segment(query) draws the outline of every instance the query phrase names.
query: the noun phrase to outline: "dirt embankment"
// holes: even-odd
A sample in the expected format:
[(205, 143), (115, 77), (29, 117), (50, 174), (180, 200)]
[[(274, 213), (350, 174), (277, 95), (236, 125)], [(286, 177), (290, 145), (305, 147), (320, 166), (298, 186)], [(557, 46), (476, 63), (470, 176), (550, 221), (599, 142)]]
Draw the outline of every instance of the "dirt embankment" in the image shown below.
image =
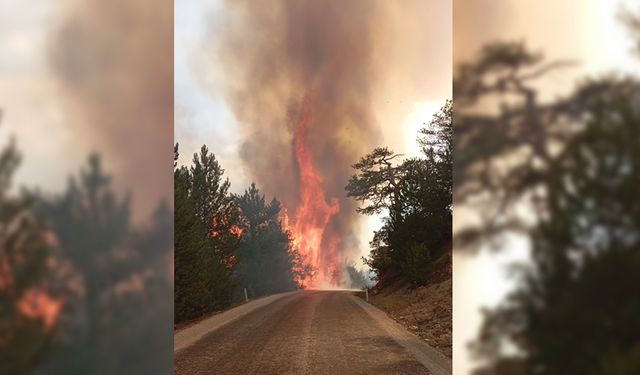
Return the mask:
[(425, 285), (414, 288), (410, 287), (406, 282), (398, 281), (382, 288), (372, 290), (369, 295), (371, 303), (384, 311), (395, 320), (446, 356), (452, 358), (452, 280), (451, 253), (447, 252), (431, 264), (427, 270), (427, 280)]

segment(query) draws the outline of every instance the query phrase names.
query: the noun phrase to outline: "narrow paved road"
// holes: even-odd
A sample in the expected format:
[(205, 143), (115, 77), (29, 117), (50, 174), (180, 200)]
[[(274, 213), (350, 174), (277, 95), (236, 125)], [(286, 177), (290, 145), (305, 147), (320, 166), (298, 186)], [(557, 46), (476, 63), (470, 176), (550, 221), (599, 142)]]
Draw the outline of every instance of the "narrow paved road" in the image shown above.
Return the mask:
[(179, 375), (196, 374), (431, 374), (428, 370), (410, 353), (387, 333), (385, 329), (360, 306), (355, 299), (346, 292), (326, 291), (306, 291), (286, 296), (206, 335), (192, 345), (177, 352), (174, 358), (175, 373)]

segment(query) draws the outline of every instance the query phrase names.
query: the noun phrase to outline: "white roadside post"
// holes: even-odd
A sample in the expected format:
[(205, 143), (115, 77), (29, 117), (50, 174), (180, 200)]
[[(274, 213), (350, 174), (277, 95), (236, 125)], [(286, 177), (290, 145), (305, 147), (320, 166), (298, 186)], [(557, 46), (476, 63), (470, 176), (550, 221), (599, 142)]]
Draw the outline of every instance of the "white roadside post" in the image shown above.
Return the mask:
[(245, 303), (249, 301), (246, 287), (245, 286), (244, 291)]
[(369, 302), (368, 287), (365, 287), (366, 299), (367, 302)]

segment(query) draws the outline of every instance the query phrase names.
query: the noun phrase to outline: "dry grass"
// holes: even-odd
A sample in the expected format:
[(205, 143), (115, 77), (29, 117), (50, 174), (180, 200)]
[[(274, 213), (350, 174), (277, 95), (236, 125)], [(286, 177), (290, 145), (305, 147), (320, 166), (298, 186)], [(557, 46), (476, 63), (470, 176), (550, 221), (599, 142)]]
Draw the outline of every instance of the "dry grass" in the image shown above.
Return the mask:
[(409, 287), (406, 283), (397, 282), (379, 290), (374, 290), (370, 295), (370, 302), (381, 309), (411, 332), (422, 338), (430, 345), (448, 357), (452, 357), (452, 289), (451, 266), (451, 254), (447, 253), (434, 262), (427, 271), (429, 276), (426, 285), (415, 288)]

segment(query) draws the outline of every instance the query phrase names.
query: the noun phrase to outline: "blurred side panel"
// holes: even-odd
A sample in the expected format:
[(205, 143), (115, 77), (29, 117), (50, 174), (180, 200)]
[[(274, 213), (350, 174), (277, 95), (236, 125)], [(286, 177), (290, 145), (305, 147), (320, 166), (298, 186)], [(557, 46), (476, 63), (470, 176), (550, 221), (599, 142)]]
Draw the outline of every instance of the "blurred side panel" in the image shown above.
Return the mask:
[(454, 7), (454, 374), (497, 374), (640, 373), (640, 296), (628, 285), (638, 285), (640, 260), (640, 89), (638, 47), (640, 39), (640, 9), (634, 1), (577, 1), (455, 0)]
[(144, 0), (36, 0), (28, 2), (0, 1), (0, 100), (2, 119), (0, 123), (0, 373), (73, 374), (159, 374), (172, 372), (173, 334), (172, 297), (173, 187), (173, 2)]

